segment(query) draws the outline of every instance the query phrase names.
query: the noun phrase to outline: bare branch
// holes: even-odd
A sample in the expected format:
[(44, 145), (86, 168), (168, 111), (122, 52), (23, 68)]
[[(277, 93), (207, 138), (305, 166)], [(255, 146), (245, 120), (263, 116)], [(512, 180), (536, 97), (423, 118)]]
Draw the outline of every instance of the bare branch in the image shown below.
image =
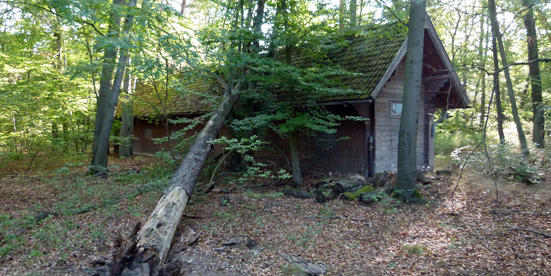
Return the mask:
[(507, 227), (509, 231), (514, 230), (526, 231), (538, 234), (543, 236), (547, 238), (551, 238), (551, 235), (549, 234), (538, 231), (525, 228), (510, 226), (504, 226)]

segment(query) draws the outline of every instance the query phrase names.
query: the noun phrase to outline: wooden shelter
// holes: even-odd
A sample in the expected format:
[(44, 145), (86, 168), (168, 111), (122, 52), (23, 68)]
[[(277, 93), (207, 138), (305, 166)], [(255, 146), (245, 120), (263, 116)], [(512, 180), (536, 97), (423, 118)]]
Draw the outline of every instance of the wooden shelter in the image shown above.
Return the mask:
[[(342, 82), (343, 86), (360, 92), (320, 97), (316, 102), (335, 114), (346, 116), (360, 116), (369, 120), (363, 121), (343, 121), (335, 134), (319, 133), (299, 138), (299, 143), (301, 166), (302, 170), (316, 170), (360, 173), (368, 176), (385, 171), (396, 171), (398, 139), (405, 72), (405, 56), (407, 48), (407, 36), (405, 32), (395, 31), (371, 31), (365, 35), (351, 37), (348, 46), (328, 56), (331, 61), (349, 71), (361, 74), (343, 78)], [(465, 108), (469, 106), (469, 100), (431, 21), (427, 14), (425, 29), (422, 93), (420, 103), (417, 159), (418, 169), (425, 169), (434, 167), (434, 124), (434, 113), (440, 109)], [(139, 117), (135, 118), (134, 135), (136, 139), (133, 146), (136, 154), (152, 154), (164, 145), (153, 145), (150, 138), (166, 136), (167, 130), (164, 126), (152, 124), (143, 119), (144, 114), (137, 113)], [(277, 152), (263, 151), (255, 153), (255, 157), (269, 164), (283, 166), (288, 164), (288, 141), (272, 133), (268, 133), (266, 139), (279, 149)], [(197, 109), (196, 114), (201, 113), (198, 104), (192, 104), (170, 112), (170, 114), (192, 116), (191, 108)], [(295, 65), (304, 66), (305, 62), (298, 56), (292, 60)], [(183, 127), (174, 125), (168, 133)], [(350, 138), (343, 140), (337, 139), (345, 136)]]

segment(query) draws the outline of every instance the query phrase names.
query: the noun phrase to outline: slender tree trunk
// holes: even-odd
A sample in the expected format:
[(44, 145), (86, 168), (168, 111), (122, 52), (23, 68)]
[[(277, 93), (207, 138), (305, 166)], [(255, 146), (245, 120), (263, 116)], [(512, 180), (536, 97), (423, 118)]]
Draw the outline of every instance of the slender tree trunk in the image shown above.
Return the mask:
[(180, 9), (181, 14), (184, 14), (186, 7), (186, 0), (182, 0), (181, 5), (181, 11)]
[(499, 78), (499, 62), (497, 46), (497, 42), (495, 36), (492, 39), (492, 46), (493, 58), (494, 70), (495, 72), (493, 76), (493, 87), (495, 94), (495, 102), (497, 114), (497, 125), (499, 138), (501, 144), (505, 144), (505, 137), (504, 133), (503, 124), (505, 119), (503, 112), (501, 101), (500, 81)]
[[(529, 64), (529, 69), (531, 89), (531, 100), (533, 115), (533, 137), (532, 141), (535, 143), (537, 147), (543, 148), (544, 144), (544, 115), (542, 103), (543, 103), (539, 62), (533, 62)], [(533, 0), (523, 0), (523, 5), (527, 10), (523, 18), (527, 33), (528, 62), (529, 61), (538, 59), (538, 41), (533, 14)]]
[[(120, 90), (125, 73), (127, 61), (128, 61), (128, 49), (121, 49), (121, 51), (114, 80), (107, 100), (106, 105), (102, 119), (100, 135), (98, 136), (97, 143), (95, 139), (94, 145), (96, 145), (96, 150), (93, 156), (91, 166), (91, 171), (96, 171), (107, 168), (109, 144), (109, 138), (111, 134), (111, 131), (114, 120), (114, 115), (115, 109), (118, 103), (118, 99), (120, 94)], [(130, 15), (126, 17), (125, 28), (124, 26), (125, 32), (129, 32), (131, 28), (133, 20), (133, 16)], [(130, 7), (136, 6), (137, 0), (129, 0), (128, 5)], [(96, 118), (96, 125), (98, 122)]]
[(344, 13), (345, 5), (344, 0), (340, 0), (339, 5), (339, 27), (341, 31), (343, 30), (345, 22), (344, 17), (345, 14)]
[[(291, 130), (289, 133), (289, 141), (291, 160), (291, 165), (293, 177), (293, 184), (299, 188), (302, 184), (302, 177), (301, 173), (298, 153), (299, 153), (298, 147), (297, 134), (297, 130)], [(283, 14), (284, 18), (283, 24), (286, 30), (288, 25), (288, 21), (287, 6), (286, 0), (281, 0), (281, 10)], [(285, 62), (290, 65), (292, 64), (293, 45), (286, 45), (285, 52)], [(291, 117), (294, 117), (294, 111), (295, 107), (291, 105)], [(293, 104), (295, 100), (291, 99), (291, 103)]]
[[(121, 127), (120, 134), (121, 138), (119, 154), (120, 157), (129, 157), (133, 155), (132, 141), (133, 129), (133, 102), (130, 96), (134, 92), (131, 90), (132, 86), (132, 77), (129, 73), (125, 74), (123, 87), (124, 93), (122, 105), (121, 120)], [(130, 64), (130, 58), (129, 61)]]
[[(91, 164), (102, 164), (96, 160), (98, 155), (105, 156), (106, 160), (107, 150), (106, 148), (104, 152), (98, 152), (98, 145), (102, 128), (102, 124), (104, 120), (104, 115), (106, 114), (107, 104), (111, 90), (111, 81), (113, 77), (113, 72), (115, 67), (115, 63), (117, 55), (117, 49), (113, 44), (105, 48), (104, 53), (101, 77), (100, 80), (100, 85), (98, 93), (96, 115), (95, 122), (94, 137), (92, 149), (93, 154)], [(120, 26), (120, 17), (113, 7), (110, 17), (108, 34), (115, 34), (119, 32)], [(123, 0), (113, 0), (113, 5), (123, 5)], [(90, 171), (95, 173), (95, 167)]]
[[(63, 38), (61, 25), (59, 16), (55, 16), (53, 25), (54, 31), (54, 39), (53, 52), (55, 53), (54, 60), (54, 64), (55, 68), (59, 74), (64, 74), (63, 61)], [(60, 138), (58, 131), (58, 120), (55, 118), (53, 118), (52, 127), (52, 136), (53, 140), (52, 142), (56, 144), (61, 141), (64, 137), (62, 133), (62, 139), (58, 139)]]
[[(485, 41), (485, 45), (482, 44), (482, 39), (480, 40), (479, 49), (479, 55), (482, 60), (480, 64), (481, 68), (485, 68), (486, 64), (487, 52), (489, 41), (489, 37), (485, 30), (487, 25), (485, 20), (486, 16), (482, 12), (481, 17), (481, 36)], [(486, 73), (481, 71), (481, 86), (480, 93), (481, 91), (480, 108), (480, 127), (478, 128), (482, 129), (484, 128), (486, 112)]]
[(493, 34), (497, 41), (498, 49), (500, 54), (503, 67), (507, 67), (504, 70), (506, 80), (508, 93), (511, 105), (512, 113), (517, 130), (522, 151), (525, 156), (529, 156), (530, 154), (520, 118), (518, 112), (514, 91), (509, 70), (508, 65), (507, 59), (501, 35), (499, 31), (499, 24), (497, 20), (495, 0), (489, 0), (488, 5)]
[(417, 180), (417, 143), (418, 123), (419, 105), (422, 81), (423, 50), (424, 46), (424, 37), (425, 15), (426, 2), (423, 0), (416, 0), (411, 2), (410, 6), (409, 25), (406, 60), (406, 71), (403, 96), (403, 107), (400, 125), (398, 147), (398, 165), (397, 169), (398, 179), (396, 189), (402, 191), (400, 196), (403, 201), (411, 201), (414, 197), (414, 191)]
[(350, 27), (356, 27), (357, 23), (357, 0), (351, 0), (350, 3)]

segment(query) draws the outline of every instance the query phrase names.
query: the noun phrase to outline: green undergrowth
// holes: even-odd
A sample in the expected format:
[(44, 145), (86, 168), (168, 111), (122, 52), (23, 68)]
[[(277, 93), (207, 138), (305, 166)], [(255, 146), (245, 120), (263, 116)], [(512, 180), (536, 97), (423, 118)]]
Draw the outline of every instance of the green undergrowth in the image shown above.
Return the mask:
[(30, 265), (52, 254), (59, 257), (59, 261), (66, 261), (74, 251), (101, 254), (107, 254), (109, 250), (108, 244), (114, 237), (111, 228), (125, 217), (127, 221), (135, 221), (146, 213), (143, 208), (150, 208), (155, 205), (169, 181), (173, 171), (166, 163), (158, 162), (137, 170), (121, 168), (118, 164), (108, 168), (111, 172), (108, 178), (90, 176), (81, 163), (67, 162), (52, 171), (18, 176), (10, 179), (0, 178), (0, 184), (15, 191), (22, 189), (29, 191), (28, 198), (23, 198), (12, 201), (21, 206), (11, 206), (11, 209), (20, 211), (0, 215), (0, 259), (9, 256), (24, 256), (22, 265)]

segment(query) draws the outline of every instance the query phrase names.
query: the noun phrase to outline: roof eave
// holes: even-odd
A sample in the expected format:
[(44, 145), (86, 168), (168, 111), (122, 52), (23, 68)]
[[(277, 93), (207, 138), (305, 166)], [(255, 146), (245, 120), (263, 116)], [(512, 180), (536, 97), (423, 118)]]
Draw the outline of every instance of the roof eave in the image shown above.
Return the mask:
[(460, 97), (463, 104), (462, 108), (466, 108), (470, 105), (470, 101), (464, 88), (459, 78), (440, 39), (430, 18), (426, 12), (425, 15), (425, 29), (428, 29), (429, 36), (435, 46), (440, 57), (446, 68), (449, 72), (451, 76), (451, 80), (452, 84), (456, 89)]

